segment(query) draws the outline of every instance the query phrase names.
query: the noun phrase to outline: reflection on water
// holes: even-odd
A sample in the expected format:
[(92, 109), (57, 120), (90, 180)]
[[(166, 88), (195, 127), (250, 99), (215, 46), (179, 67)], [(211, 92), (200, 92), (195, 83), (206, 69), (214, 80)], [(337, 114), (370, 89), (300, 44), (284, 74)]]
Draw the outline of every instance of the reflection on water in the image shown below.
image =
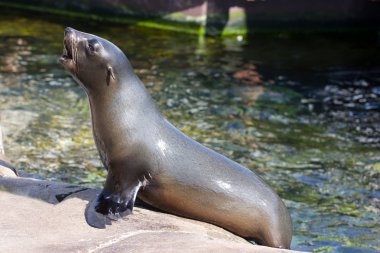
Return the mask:
[[(63, 28), (68, 25), (99, 35), (111, 40), (127, 53), (137, 73), (146, 85), (166, 117), (186, 133), (208, 146), (256, 171), (277, 190), (291, 210), (295, 232), (292, 248), (302, 250), (313, 250), (317, 252), (374, 252), (379, 249), (380, 230), (379, 226), (380, 194), (379, 188), (380, 164), (380, 152), (378, 146), (379, 114), (379, 49), (375, 39), (365, 33), (346, 34), (332, 38), (327, 35), (258, 34), (244, 42), (229, 38), (221, 40), (206, 38), (200, 40), (195, 36), (161, 31), (132, 26), (126, 27), (84, 23), (73, 20), (49, 20), (21, 17), (17, 14), (2, 13), (0, 24), (0, 110), (6, 134), (7, 152), (16, 165), (28, 173), (36, 173), (51, 179), (101, 187), (106, 173), (99, 161), (92, 137), (88, 105), (85, 95), (57, 62), (62, 49)], [(361, 82), (369, 83), (366, 87), (356, 87)], [(345, 72), (344, 78), (335, 76)], [(351, 74), (361, 72), (360, 76)]]

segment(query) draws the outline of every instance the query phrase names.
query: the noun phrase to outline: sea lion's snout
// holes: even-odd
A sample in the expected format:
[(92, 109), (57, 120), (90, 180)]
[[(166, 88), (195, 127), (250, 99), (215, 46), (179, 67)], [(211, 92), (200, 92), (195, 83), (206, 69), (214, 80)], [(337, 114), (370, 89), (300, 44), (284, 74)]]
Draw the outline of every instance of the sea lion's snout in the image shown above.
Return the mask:
[(70, 27), (66, 27), (64, 31), (64, 35), (66, 36), (71, 33), (74, 33), (75, 31), (76, 30)]
[(63, 65), (72, 73), (77, 74), (77, 68), (80, 60), (87, 60), (89, 57), (89, 55), (93, 55), (98, 52), (101, 47), (102, 47), (98, 40), (96, 36), (78, 31), (70, 27), (66, 27), (64, 31), (64, 36), (63, 43), (64, 47), (63, 49), (63, 53), (59, 61)]
[(76, 44), (78, 40), (77, 37), (77, 32), (74, 28), (66, 27), (64, 33), (63, 46), (64, 44), (62, 56), (60, 57), (59, 62), (68, 70), (73, 73), (76, 68), (77, 61)]
[(76, 39), (76, 32), (73, 28), (67, 27), (64, 32), (64, 41), (63, 39), (64, 48), (63, 57), (66, 58), (72, 59), (72, 49), (74, 42)]

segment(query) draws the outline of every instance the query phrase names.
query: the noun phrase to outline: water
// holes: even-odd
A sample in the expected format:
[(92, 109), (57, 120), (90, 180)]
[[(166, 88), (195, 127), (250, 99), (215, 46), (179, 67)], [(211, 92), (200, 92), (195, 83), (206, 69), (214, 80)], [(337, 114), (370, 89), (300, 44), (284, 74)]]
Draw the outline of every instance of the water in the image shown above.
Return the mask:
[(379, 127), (380, 53), (376, 34), (368, 32), (322, 33), (258, 33), (241, 42), (233, 38), (214, 39), (131, 26), (121, 26), (58, 18), (25, 15), (2, 10), (0, 22), (0, 107), (3, 125), (6, 131), (6, 150), (14, 164), (27, 173), (33, 173), (49, 179), (101, 187), (106, 174), (99, 160), (92, 137), (88, 106), (85, 94), (56, 61), (62, 52), (63, 28), (69, 26), (105, 37), (121, 47), (130, 59), (137, 73), (149, 90), (165, 116), (188, 135), (259, 173), (283, 198), (290, 210), (294, 226), (293, 249), (321, 252), (377, 252), (380, 248), (380, 229), (379, 225), (380, 203), (379, 179), (380, 175)]

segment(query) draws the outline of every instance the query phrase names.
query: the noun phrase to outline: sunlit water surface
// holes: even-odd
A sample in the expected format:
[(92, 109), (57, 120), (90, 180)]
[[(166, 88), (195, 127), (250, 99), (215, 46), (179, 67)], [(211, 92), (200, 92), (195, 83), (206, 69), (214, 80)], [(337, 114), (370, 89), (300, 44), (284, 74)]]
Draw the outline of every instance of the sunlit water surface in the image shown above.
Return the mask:
[(90, 23), (82, 20), (52, 19), (28, 16), (2, 11), (0, 21), (0, 107), (3, 125), (6, 131), (6, 150), (15, 165), (27, 173), (39, 174), (43, 178), (80, 184), (101, 187), (106, 174), (99, 160), (92, 136), (88, 103), (85, 94), (57, 62), (62, 50), (63, 28), (69, 26), (105, 37), (123, 49), (165, 116), (180, 129), (200, 142), (254, 170), (272, 186), (285, 201), (290, 210), (294, 226), (293, 249), (320, 252), (377, 252), (380, 248), (380, 232), (379, 219), (380, 201), (379, 180), (380, 176), (379, 125), (380, 68), (379, 45), (376, 38), (369, 33), (327, 34), (258, 33), (241, 42), (231, 38), (222, 39), (200, 38), (196, 36), (137, 27)]

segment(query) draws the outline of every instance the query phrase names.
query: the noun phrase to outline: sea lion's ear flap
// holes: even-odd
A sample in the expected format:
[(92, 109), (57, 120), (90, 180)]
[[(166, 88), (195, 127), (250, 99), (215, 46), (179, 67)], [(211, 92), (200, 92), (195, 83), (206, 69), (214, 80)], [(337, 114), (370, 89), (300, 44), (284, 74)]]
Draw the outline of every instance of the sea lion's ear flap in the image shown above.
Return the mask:
[(108, 66), (107, 69), (107, 76), (106, 80), (107, 82), (107, 86), (109, 86), (111, 80), (109, 79), (113, 78), (111, 79), (116, 80), (113, 70), (114, 69), (110, 66)]

